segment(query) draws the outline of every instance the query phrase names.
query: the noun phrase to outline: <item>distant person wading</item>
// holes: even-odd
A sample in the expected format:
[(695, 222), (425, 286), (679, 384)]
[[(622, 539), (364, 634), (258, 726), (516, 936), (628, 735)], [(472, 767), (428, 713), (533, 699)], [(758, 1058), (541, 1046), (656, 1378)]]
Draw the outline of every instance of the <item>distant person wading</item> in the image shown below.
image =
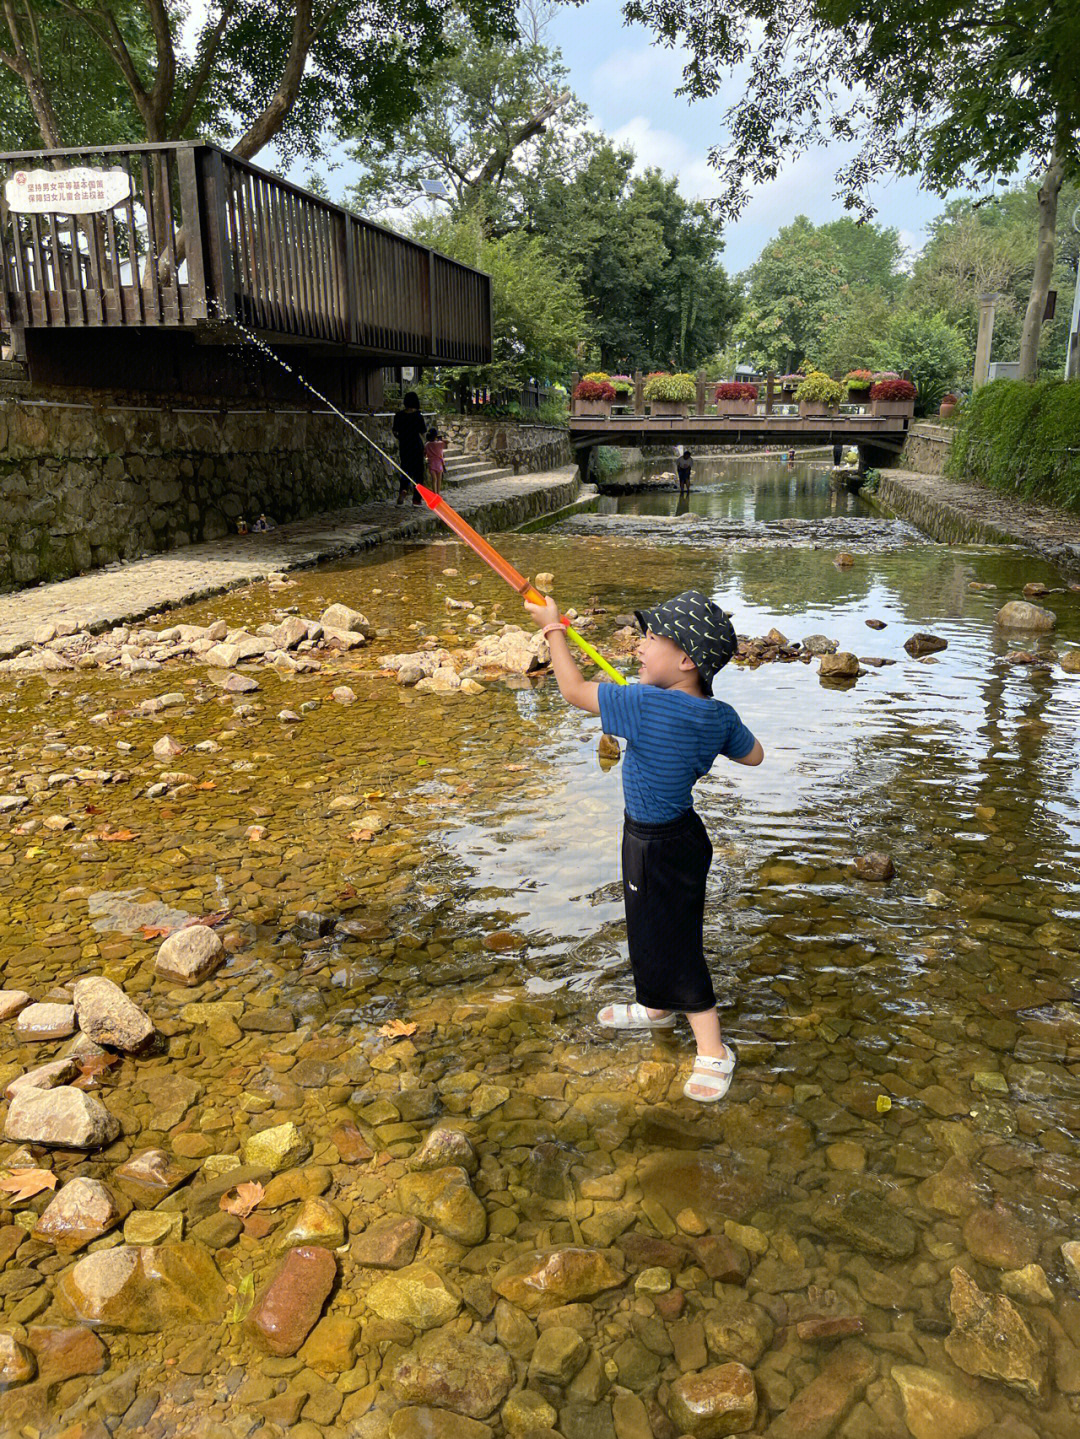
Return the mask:
[[(395, 414), (392, 428), (398, 443), (400, 465), (415, 485), (423, 485), (425, 478), (425, 451), (426, 427), (418, 396), (415, 392), (407, 392), (403, 400), (403, 408)], [(399, 506), (403, 504), (410, 487), (403, 476), (399, 476), (399, 488), (396, 502)], [(418, 492), (414, 487), (412, 496), (414, 505), (423, 504)]]

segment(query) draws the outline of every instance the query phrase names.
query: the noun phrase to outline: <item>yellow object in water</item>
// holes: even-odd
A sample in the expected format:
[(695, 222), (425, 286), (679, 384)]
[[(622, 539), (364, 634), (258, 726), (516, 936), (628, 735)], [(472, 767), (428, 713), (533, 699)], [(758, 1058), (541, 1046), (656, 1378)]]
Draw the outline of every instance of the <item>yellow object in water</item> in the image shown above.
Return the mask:
[(888, 1095), (882, 1094), (878, 1094), (876, 1101), (876, 1109), (879, 1114), (887, 1113), (892, 1108), (892, 1100)]

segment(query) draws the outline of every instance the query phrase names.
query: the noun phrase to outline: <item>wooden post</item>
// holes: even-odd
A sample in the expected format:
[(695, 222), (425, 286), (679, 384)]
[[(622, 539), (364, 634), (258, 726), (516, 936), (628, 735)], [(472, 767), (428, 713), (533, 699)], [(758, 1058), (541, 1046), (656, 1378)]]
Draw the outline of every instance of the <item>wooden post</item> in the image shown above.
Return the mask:
[(700, 417), (704, 415), (705, 411), (706, 395), (706, 373), (704, 369), (700, 369), (697, 373), (696, 378), (696, 415)]
[(644, 398), (643, 394), (644, 382), (641, 372), (639, 370), (634, 372), (633, 378), (634, 386), (634, 411), (635, 415), (640, 416), (644, 414)]
[[(206, 241), (206, 258), (209, 263), (203, 267), (207, 303), (215, 301), (219, 318), (236, 317), (236, 283), (233, 260), (226, 228), (226, 184), (221, 152), (215, 147), (199, 146), (194, 154), (196, 170), (201, 182), (202, 202), (200, 207), (202, 226)], [(202, 243), (202, 236), (192, 236), (188, 244)]]
[(770, 416), (773, 410), (774, 400), (775, 374), (771, 369), (767, 374), (766, 381), (765, 415)]

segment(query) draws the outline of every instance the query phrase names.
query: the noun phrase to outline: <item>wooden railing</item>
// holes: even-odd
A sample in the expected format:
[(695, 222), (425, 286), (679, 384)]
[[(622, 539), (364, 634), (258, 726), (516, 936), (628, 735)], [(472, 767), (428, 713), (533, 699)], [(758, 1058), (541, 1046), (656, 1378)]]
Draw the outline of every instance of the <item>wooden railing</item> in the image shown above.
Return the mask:
[(265, 337), (307, 341), (336, 351), (420, 364), (482, 364), (491, 361), (490, 278), (208, 144), (181, 142), (171, 144), (0, 154), (0, 188), (19, 169), (110, 168), (128, 172), (132, 195), (114, 210), (85, 216), (13, 214), (0, 198), (0, 328), (127, 327), (207, 328), (214, 319), (237, 320)]

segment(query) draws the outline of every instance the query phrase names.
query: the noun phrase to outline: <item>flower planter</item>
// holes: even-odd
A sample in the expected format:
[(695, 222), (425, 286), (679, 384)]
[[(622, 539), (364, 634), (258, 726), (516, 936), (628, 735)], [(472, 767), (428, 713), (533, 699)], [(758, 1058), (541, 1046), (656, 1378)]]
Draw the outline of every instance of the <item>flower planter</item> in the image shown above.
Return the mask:
[(716, 412), (719, 416), (736, 418), (756, 415), (757, 400), (716, 400)]
[(574, 414), (578, 416), (592, 416), (609, 418), (611, 414), (612, 401), (577, 399), (573, 401), (574, 409)]
[(952, 415), (957, 409), (958, 402), (951, 402), (943, 401), (939, 407), (939, 417), (946, 418)]
[(836, 410), (819, 401), (800, 401), (798, 406), (800, 418), (827, 418), (835, 414)]
[(870, 402), (870, 393), (869, 388), (862, 390), (849, 390), (847, 393), (847, 403), (855, 405), (868, 405)]
[(912, 418), (914, 413), (914, 400), (878, 400), (871, 401), (871, 414), (876, 417), (901, 417)]
[(688, 404), (668, 401), (652, 400), (650, 404), (650, 412), (652, 417), (661, 418), (685, 418), (688, 411)]

